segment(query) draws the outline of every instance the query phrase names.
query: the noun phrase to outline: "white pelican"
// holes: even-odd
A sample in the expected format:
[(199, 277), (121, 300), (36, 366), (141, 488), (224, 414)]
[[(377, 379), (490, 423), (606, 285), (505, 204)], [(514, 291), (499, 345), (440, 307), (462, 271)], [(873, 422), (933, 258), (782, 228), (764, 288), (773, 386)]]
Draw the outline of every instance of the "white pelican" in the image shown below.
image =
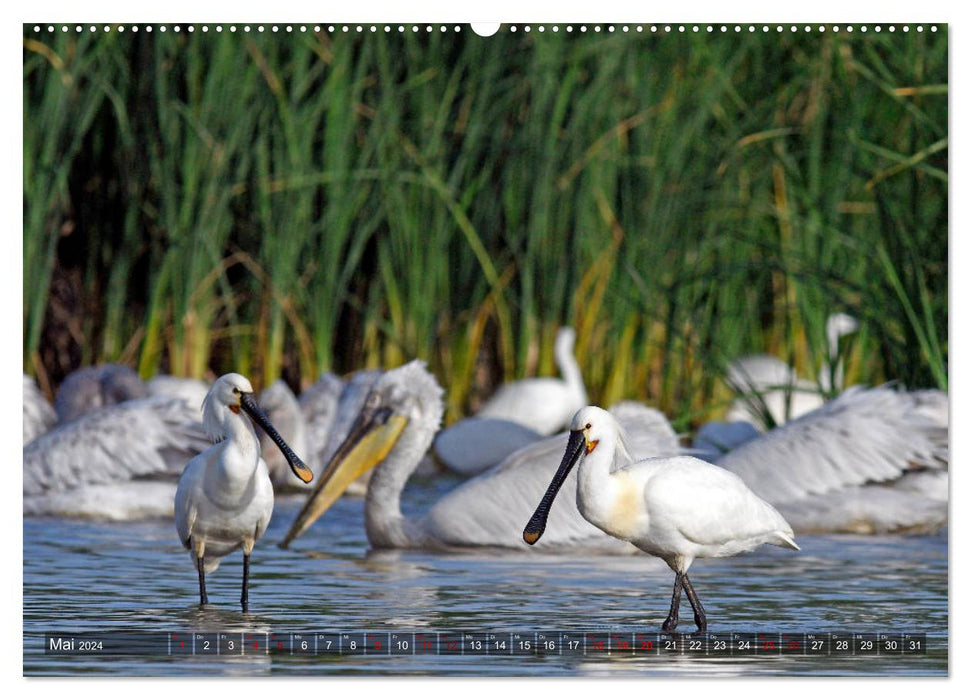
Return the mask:
[(181, 542), (190, 552), (198, 572), (201, 605), (207, 604), (205, 573), (215, 571), (222, 558), (240, 548), (243, 552), (243, 582), (240, 602), (244, 611), (248, 608), (249, 558), (255, 543), (264, 533), (272, 515), (274, 496), (266, 464), (261, 456), (260, 445), (252, 422), (240, 413), (241, 409), (271, 437), (286, 457), (293, 472), (304, 482), (309, 482), (313, 475), (279, 435), (254, 400), (250, 381), (237, 373), (222, 375), (214, 384), (203, 405), (204, 425), (210, 438), (219, 442), (189, 461), (180, 480), (175, 498), (175, 522)]
[[(360, 412), (375, 383), (382, 377), (383, 371), (379, 369), (357, 370), (346, 380), (342, 389), (334, 417), (326, 433), (326, 439), (321, 450), (314, 455), (317, 464), (324, 465), (328, 463), (347, 436), (357, 416)], [(348, 495), (364, 496), (370, 474), (364, 474), (347, 488)]]
[(148, 389), (134, 371), (127, 367), (115, 364), (106, 364), (98, 366), (81, 368), (68, 375), (61, 384), (56, 394), (54, 407), (60, 423), (67, 422), (97, 408), (118, 404), (136, 398), (142, 398), (148, 395)]
[(41, 391), (32, 377), (23, 374), (23, 444), (26, 445), (34, 439), (52, 429), (58, 419), (53, 408)]
[[(378, 380), (343, 444), (337, 450), (280, 546), (287, 546), (328, 509), (350, 482), (374, 467), (365, 500), (365, 524), (370, 544), (376, 548), (525, 547), (520, 537), (520, 524), (530, 513), (557, 466), (563, 440), (551, 437), (523, 448), (492, 469), (456, 487), (432, 505), (419, 520), (405, 519), (400, 510), (401, 491), (427, 451), (443, 414), (442, 388), (419, 360), (387, 372)], [(677, 437), (661, 413), (636, 404), (624, 403), (614, 409), (636, 437), (635, 455), (675, 454), (678, 449)], [(546, 543), (546, 549), (583, 548), (616, 550), (627, 547), (597, 530), (575, 512), (575, 507), (555, 511), (552, 519), (559, 525), (557, 534)]]
[(531, 429), (542, 435), (549, 435), (561, 430), (568, 424), (574, 412), (587, 403), (587, 396), (580, 369), (573, 353), (576, 334), (571, 327), (561, 327), (557, 333), (554, 349), (554, 358), (563, 378), (529, 378), (502, 385), (477, 413), (478, 417), (503, 419), (518, 423)]
[(59, 426), (32, 441), (23, 448), (23, 515), (59, 515), (116, 520), (127, 520), (156, 517), (171, 517), (177, 479), (187, 461), (206, 447), (207, 443), (197, 411), (181, 400), (163, 397), (147, 397), (95, 410)]
[[(773, 427), (816, 409), (826, 401), (824, 394), (843, 389), (843, 362), (839, 352), (839, 339), (858, 330), (859, 324), (853, 317), (842, 312), (828, 316), (826, 327), (828, 362), (821, 368), (816, 382), (799, 378), (793, 369), (777, 358), (767, 355), (754, 355), (742, 357), (730, 363), (726, 378), (729, 385), (744, 396), (735, 400), (726, 415), (727, 422), (748, 421), (764, 430)], [(771, 425), (767, 424), (766, 412), (771, 419)]]
[(547, 490), (522, 533), (525, 543), (533, 545), (543, 536), (554, 499), (574, 466), (579, 462), (576, 495), (577, 507), (584, 518), (605, 532), (665, 561), (676, 575), (669, 615), (662, 625), (664, 632), (677, 627), (681, 590), (687, 594), (699, 632), (707, 630), (706, 614), (686, 573), (696, 557), (726, 557), (745, 552), (765, 543), (798, 550), (791, 527), (773, 507), (758, 497), (736, 475), (691, 456), (646, 459), (633, 463), (616, 419), (604, 410), (590, 405), (575, 414), (563, 459)]

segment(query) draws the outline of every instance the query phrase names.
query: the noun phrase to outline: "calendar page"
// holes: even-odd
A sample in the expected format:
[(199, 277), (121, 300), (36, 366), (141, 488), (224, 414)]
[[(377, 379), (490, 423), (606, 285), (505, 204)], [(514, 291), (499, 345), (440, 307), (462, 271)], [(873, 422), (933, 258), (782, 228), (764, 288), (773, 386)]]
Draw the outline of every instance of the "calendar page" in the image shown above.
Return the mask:
[(444, 676), (487, 677), (946, 676), (949, 671), (949, 25), (945, 22), (653, 22), (648, 5), (615, 22), (336, 21), (135, 23), (23, 20), (23, 676)]

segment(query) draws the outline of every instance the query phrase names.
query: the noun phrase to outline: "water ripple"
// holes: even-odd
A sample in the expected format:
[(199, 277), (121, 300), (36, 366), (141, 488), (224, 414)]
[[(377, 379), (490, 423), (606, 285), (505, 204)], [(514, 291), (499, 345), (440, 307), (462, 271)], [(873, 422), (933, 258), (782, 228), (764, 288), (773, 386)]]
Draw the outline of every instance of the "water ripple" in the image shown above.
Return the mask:
[[(70, 658), (43, 654), (43, 633), (49, 631), (149, 630), (166, 632), (435, 631), (441, 632), (656, 631), (666, 614), (673, 576), (661, 561), (645, 556), (538, 555), (527, 552), (488, 551), (467, 553), (367, 552), (361, 501), (344, 499), (291, 550), (275, 548), (301, 504), (297, 499), (280, 500), (268, 532), (253, 554), (249, 614), (238, 611), (241, 555), (230, 556), (208, 580), (211, 605), (200, 610), (195, 572), (169, 521), (115, 524), (51, 519), (24, 519), (24, 673), (28, 675), (264, 675), (344, 674), (389, 675), (943, 675), (947, 673), (947, 537), (802, 536), (799, 554), (768, 547), (738, 558), (695, 562), (691, 578), (708, 612), (710, 631), (926, 632), (934, 643), (927, 656), (888, 657), (586, 657), (404, 656), (400, 657), (294, 656), (111, 658)], [(419, 510), (445, 487), (433, 484), (408, 489), (410, 508)]]

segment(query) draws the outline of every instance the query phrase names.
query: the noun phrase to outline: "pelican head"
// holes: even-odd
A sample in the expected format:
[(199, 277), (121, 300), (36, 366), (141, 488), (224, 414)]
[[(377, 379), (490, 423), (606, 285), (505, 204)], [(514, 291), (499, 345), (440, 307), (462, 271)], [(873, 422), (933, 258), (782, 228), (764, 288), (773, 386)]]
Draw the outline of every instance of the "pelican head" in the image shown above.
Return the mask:
[(524, 541), (531, 545), (537, 542), (545, 530), (550, 508), (564, 482), (572, 469), (583, 455), (589, 455), (598, 449), (602, 440), (606, 438), (615, 443), (624, 460), (630, 461), (629, 451), (626, 446), (620, 427), (615, 418), (607, 411), (595, 406), (588, 406), (579, 410), (571, 420), (569, 437), (565, 453), (560, 465), (540, 503), (523, 532)]
[(230, 373), (220, 377), (210, 389), (203, 403), (203, 420), (206, 431), (212, 440), (217, 441), (224, 439), (229, 431), (233, 415), (239, 415), (241, 408), (274, 441), (286, 458), (294, 474), (305, 484), (312, 480), (313, 474), (287, 444), (279, 434), (253, 397), (252, 385), (247, 378), (237, 373)]
[(441, 387), (422, 361), (414, 360), (385, 374), (374, 384), (344, 441), (337, 449), (280, 546), (284, 548), (322, 515), (358, 477), (386, 460), (414, 469), (428, 448), (441, 423), (443, 408)]

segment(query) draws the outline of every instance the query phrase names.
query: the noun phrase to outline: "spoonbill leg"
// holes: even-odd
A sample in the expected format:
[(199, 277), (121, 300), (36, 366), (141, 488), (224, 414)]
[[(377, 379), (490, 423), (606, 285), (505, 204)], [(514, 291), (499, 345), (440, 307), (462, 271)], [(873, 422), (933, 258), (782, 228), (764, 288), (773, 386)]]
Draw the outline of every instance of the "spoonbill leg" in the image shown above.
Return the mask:
[(686, 572), (682, 576), (682, 585), (694, 612), (694, 619), (698, 628), (698, 632), (705, 632), (707, 628), (707, 623), (704, 609), (694, 590)]
[(243, 551), (243, 574), (241, 596), (240, 602), (244, 613), (248, 611), (248, 591), (250, 555), (255, 544), (255, 540), (248, 540), (244, 542)]
[(677, 627), (679, 620), (679, 614), (680, 600), (682, 588), (682, 574), (676, 572), (676, 577), (673, 590), (669, 614), (662, 625), (662, 631), (668, 632), (672, 631)]
[(200, 605), (204, 605), (208, 604), (208, 599), (206, 591), (205, 578), (205, 569), (204, 554), (205, 546), (204, 541), (201, 540), (196, 543), (196, 561), (198, 573), (200, 596)]

